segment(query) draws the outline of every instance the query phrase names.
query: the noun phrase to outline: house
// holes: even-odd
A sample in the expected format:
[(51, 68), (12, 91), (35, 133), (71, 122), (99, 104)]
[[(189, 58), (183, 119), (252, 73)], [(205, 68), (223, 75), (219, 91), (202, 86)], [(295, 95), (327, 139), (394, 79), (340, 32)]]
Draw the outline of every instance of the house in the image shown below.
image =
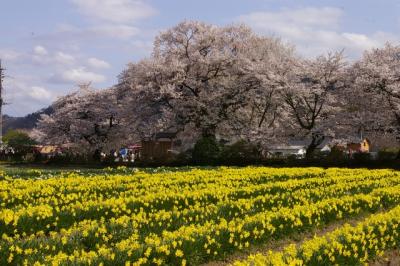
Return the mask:
[[(298, 158), (304, 158), (306, 154), (306, 150), (310, 143), (310, 140), (306, 140), (302, 139), (298, 140), (292, 139), (294, 140), (289, 140), (287, 145), (280, 145), (272, 146), (268, 149), (268, 153), (270, 157), (276, 157), (285, 158), (290, 156), (294, 156)], [(329, 153), (331, 150), (333, 138), (331, 137), (327, 137), (316, 147), (315, 151), (323, 153)]]
[(316, 151), (319, 151), (321, 153), (330, 153), (333, 146), (333, 140), (335, 140), (331, 137), (327, 137), (316, 147)]
[(304, 158), (306, 153), (306, 146), (302, 145), (274, 145), (276, 146), (271, 146), (268, 150), (268, 157), (282, 158), (286, 158), (290, 156), (294, 156), (297, 158)]
[(176, 139), (177, 133), (171, 132), (160, 132), (155, 134), (150, 138), (142, 140), (141, 145), (141, 149), (140, 153), (141, 157), (151, 159), (163, 159), (168, 158), (171, 154), (175, 153), (175, 148), (179, 146), (180, 144), (179, 140)]
[[(315, 149), (316, 152), (327, 153), (331, 152), (331, 148), (334, 146), (333, 143), (334, 138), (330, 137), (325, 137), (323, 140)], [(289, 142), (288, 142), (290, 146), (301, 146), (305, 147), (305, 149), (310, 145), (311, 141), (312, 140), (307, 140), (302, 139), (298, 140), (289, 140)]]
[(33, 153), (35, 154), (39, 154), (44, 157), (47, 158), (51, 158), (56, 156), (62, 153), (62, 149), (60, 146), (54, 145), (38, 145), (33, 147)]
[(59, 146), (51, 145), (47, 145), (39, 147), (39, 151), (42, 155), (49, 156), (49, 157), (54, 156), (60, 152), (61, 152), (61, 148)]
[(340, 148), (349, 158), (353, 158), (354, 153), (355, 154), (364, 153), (370, 153), (371, 144), (370, 140), (366, 138), (362, 139), (358, 138), (353, 138), (349, 140), (348, 140), (346, 144), (341, 146)]
[(365, 138), (363, 139), (355, 140), (351, 140), (351, 141), (347, 143), (347, 151), (349, 154), (358, 153), (369, 153), (371, 144), (369, 140), (370, 139)]
[(346, 138), (348, 139), (343, 139), (336, 143), (335, 145), (331, 146), (333, 148), (344, 153), (348, 158), (353, 158), (354, 153), (355, 154), (362, 153), (369, 153), (372, 157), (376, 157), (377, 155), (376, 153), (372, 154), (371, 151), (371, 143), (369, 139), (367, 138)]

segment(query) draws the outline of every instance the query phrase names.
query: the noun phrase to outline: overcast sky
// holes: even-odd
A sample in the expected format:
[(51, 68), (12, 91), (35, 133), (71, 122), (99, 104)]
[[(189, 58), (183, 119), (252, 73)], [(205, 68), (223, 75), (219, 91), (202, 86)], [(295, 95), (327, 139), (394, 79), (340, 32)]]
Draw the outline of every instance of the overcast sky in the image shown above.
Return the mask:
[(93, 87), (102, 88), (115, 84), (118, 76), (128, 62), (136, 61), (150, 55), (154, 36), (164, 29), (171, 27), (183, 20), (199, 20), (219, 25), (244, 22), (261, 34), (278, 36), (296, 45), (299, 53), (309, 57), (332, 50), (345, 49), (345, 54), (350, 60), (358, 58), (365, 49), (382, 46), (386, 41), (398, 42), (400, 38), (400, 0), (329, 0), (325, 1), (279, 0), (40, 0), (1, 0), (0, 11), (0, 57), (7, 69), (5, 83), (5, 94), (8, 104), (5, 108), (5, 112), (10, 115), (25, 115), (47, 106), (59, 96), (72, 91), (78, 83), (92, 81)]

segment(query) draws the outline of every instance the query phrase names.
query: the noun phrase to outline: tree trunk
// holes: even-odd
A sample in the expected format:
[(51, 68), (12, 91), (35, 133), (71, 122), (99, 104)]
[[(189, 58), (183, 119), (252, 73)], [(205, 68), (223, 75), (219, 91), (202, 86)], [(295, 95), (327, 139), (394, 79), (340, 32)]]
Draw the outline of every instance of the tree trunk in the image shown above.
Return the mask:
[(313, 133), (311, 142), (308, 146), (306, 150), (306, 159), (312, 159), (315, 151), (318, 146), (323, 142), (325, 138), (323, 135), (318, 134), (314, 134)]
[(202, 133), (202, 137), (205, 138), (215, 138), (216, 133), (216, 129), (215, 126), (210, 126), (206, 128), (203, 128)]
[(313, 157), (313, 155), (318, 145), (312, 144), (311, 144), (307, 147), (306, 152), (306, 159), (312, 159)]
[(100, 149), (96, 149), (94, 152), (92, 157), (95, 162), (99, 162), (101, 159), (101, 153)]

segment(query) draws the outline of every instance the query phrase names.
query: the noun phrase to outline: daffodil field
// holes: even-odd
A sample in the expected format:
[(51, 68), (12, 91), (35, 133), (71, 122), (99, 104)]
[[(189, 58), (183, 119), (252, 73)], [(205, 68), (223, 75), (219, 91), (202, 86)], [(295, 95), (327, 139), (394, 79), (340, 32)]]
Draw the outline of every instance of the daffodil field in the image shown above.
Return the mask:
[[(121, 171), (107, 169), (90, 174), (83, 174), (78, 171), (43, 174), (36, 170), (22, 177), (3, 173), (0, 182), (0, 265), (197, 265), (213, 261), (228, 262), (234, 265), (356, 265), (367, 263), (390, 249), (400, 248), (400, 172), (392, 170), (297, 168), (270, 168), (262, 167), (228, 168), (223, 167), (210, 169), (183, 169), (175, 171), (140, 171), (126, 168)], [(267, 250), (231, 261), (227, 260), (230, 255), (272, 242), (308, 232), (339, 221), (357, 218), (364, 217), (357, 225), (343, 225), (334, 230), (296, 244), (289, 244), (281, 250)]]

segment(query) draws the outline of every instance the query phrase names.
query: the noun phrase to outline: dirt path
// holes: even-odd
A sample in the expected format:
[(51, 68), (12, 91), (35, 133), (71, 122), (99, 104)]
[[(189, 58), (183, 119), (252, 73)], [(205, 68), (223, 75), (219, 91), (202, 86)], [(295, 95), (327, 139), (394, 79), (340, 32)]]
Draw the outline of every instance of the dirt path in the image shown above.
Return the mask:
[[(367, 217), (373, 213), (364, 213), (355, 217), (337, 221), (324, 226), (317, 227), (313, 230), (309, 231), (299, 234), (291, 235), (284, 239), (274, 240), (264, 244), (255, 246), (256, 245), (251, 246), (245, 250), (236, 252), (227, 256), (227, 257), (222, 260), (216, 261), (212, 261), (202, 265), (207, 266), (215, 266), (228, 265), (232, 263), (237, 260), (243, 260), (247, 258), (250, 254), (259, 253), (265, 253), (270, 250), (275, 251), (281, 251), (285, 247), (290, 244), (301, 245), (305, 241), (312, 239), (315, 235), (317, 236), (321, 236), (343, 226), (345, 224), (355, 225), (359, 222), (363, 220)], [(400, 266), (400, 263), (396, 264), (390, 264), (390, 266)], [(389, 265), (387, 264), (374, 264), (374, 266)]]
[(378, 258), (370, 263), (369, 265), (372, 266), (399, 266), (400, 264), (400, 249), (396, 249), (398, 250), (391, 250), (385, 253), (383, 257)]

